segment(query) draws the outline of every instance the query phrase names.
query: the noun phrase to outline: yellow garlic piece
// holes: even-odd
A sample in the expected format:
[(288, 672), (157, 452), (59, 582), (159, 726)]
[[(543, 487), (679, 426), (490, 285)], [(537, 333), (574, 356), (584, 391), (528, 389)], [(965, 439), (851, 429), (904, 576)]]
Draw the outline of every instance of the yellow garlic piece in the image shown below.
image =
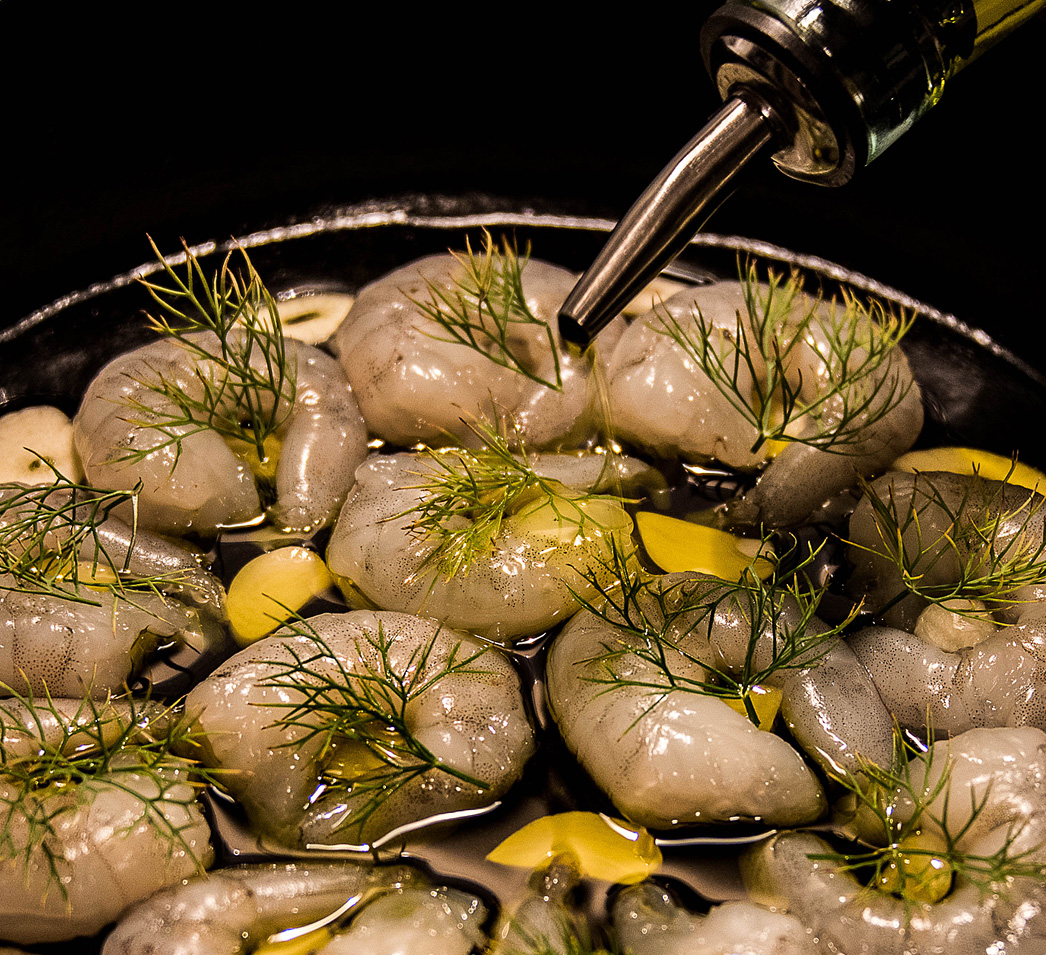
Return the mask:
[[(777, 688), (758, 685), (751, 688), (747, 695), (758, 719), (757, 729), (768, 731), (772, 728), (781, 705), (782, 691)], [(744, 716), (748, 716), (744, 700), (740, 698), (724, 698), (724, 702), (732, 709)]]
[(983, 478), (1000, 481), (1007, 480), (1009, 484), (1046, 494), (1046, 475), (1036, 469), (1006, 457), (982, 450), (960, 447), (945, 447), (907, 452), (895, 460), (892, 466), (893, 470), (910, 471), (947, 471), (965, 475), (979, 474)]
[(751, 570), (761, 579), (768, 577), (773, 571), (773, 564), (762, 555), (768, 546), (761, 541), (743, 538), (718, 529), (651, 512), (639, 512), (636, 516), (636, 523), (647, 554), (665, 572), (694, 571), (711, 574), (723, 580), (735, 581)]
[(945, 859), (932, 853), (941, 848), (939, 841), (919, 833), (901, 840), (897, 845), (895, 858), (881, 871), (877, 886), (882, 890), (909, 900), (931, 904), (939, 901), (947, 895), (952, 885), (952, 868)]
[(619, 884), (636, 884), (657, 871), (662, 863), (662, 855), (654, 840), (644, 828), (597, 813), (577, 811), (541, 817), (529, 823), (508, 837), (487, 856), (488, 860), (499, 864), (529, 869), (538, 869), (557, 856), (568, 855), (576, 859), (583, 875)]
[(228, 590), (227, 608), (234, 637), (241, 645), (246, 646), (274, 631), (310, 600), (332, 585), (332, 578), (322, 558), (314, 552), (299, 546), (288, 546), (265, 553), (247, 563), (234, 578)]

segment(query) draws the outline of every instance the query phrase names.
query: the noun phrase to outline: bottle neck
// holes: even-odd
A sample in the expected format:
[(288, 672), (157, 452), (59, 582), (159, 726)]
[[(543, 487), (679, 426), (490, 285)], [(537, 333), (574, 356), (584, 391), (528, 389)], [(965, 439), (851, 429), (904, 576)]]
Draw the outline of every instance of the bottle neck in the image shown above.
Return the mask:
[(919, 3), (903, 3), (896, 0), (728, 0), (706, 23), (702, 33), (702, 54), (723, 98), (735, 97), (741, 89), (753, 89), (776, 109), (782, 130), (773, 161), (792, 177), (828, 185), (845, 183), (857, 169), (876, 158), (940, 100), (946, 82), (967, 63), (1044, 7), (1046, 0), (923, 0)]

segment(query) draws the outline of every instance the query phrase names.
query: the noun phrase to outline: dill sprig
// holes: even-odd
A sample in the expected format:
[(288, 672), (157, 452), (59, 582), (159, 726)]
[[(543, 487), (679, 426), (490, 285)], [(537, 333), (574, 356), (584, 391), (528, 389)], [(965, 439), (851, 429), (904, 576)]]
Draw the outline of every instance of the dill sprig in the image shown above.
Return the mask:
[[(914, 317), (889, 313), (878, 300), (866, 305), (849, 292), (843, 292), (842, 305), (806, 296), (797, 275), (785, 280), (771, 271), (765, 284), (759, 281), (755, 265), (739, 270), (744, 289), (745, 309), (737, 312), (732, 338), (707, 320), (698, 307), (692, 311), (693, 327), (680, 322), (666, 307), (654, 306), (663, 333), (673, 339), (738, 413), (753, 427), (757, 435), (751, 448), (753, 454), (769, 441), (795, 442), (842, 454), (857, 453), (867, 430), (897, 407), (903, 400), (912, 384), (890, 369), (892, 352), (910, 328)], [(806, 381), (799, 366), (813, 359), (816, 381)]]
[[(160, 594), (163, 586), (183, 582), (178, 572), (156, 576), (135, 576), (127, 572), (133, 547), (139, 489), (105, 491), (70, 481), (49, 463), (55, 481), (45, 485), (0, 484), (0, 590), (53, 596), (97, 607), (102, 603), (94, 594), (107, 592), (123, 598), (142, 592)], [(100, 529), (115, 508), (129, 503), (132, 511), (132, 539), (122, 560), (116, 560), (107, 549)]]
[(244, 273), (234, 272), (231, 251), (209, 281), (196, 255), (184, 244), (186, 269), (183, 278), (150, 241), (168, 284), (140, 279), (159, 309), (157, 314), (147, 313), (150, 328), (158, 334), (176, 340), (197, 363), (191, 389), (157, 370), (141, 383), (163, 400), (149, 403), (130, 398), (124, 400), (139, 418), (133, 422), (158, 433), (154, 444), (129, 451), (120, 461), (137, 461), (170, 446), (180, 455), (181, 443), (188, 435), (213, 430), (231, 442), (243, 442), (264, 463), (268, 457), (266, 439), (275, 434), (287, 419), (296, 396), (296, 375), (289, 357), (275, 299), (263, 283), (245, 251), (241, 249)]
[[(931, 475), (917, 475), (911, 494), (898, 495), (892, 482), (882, 495), (871, 481), (859, 480), (865, 500), (872, 510), (878, 538), (876, 544), (850, 544), (893, 566), (903, 587), (895, 601), (910, 593), (964, 615), (984, 615), (961, 609), (961, 599), (979, 600), (990, 611), (1012, 604), (1014, 592), (1024, 587), (1046, 583), (1046, 530), (1042, 512), (1046, 499), (1017, 485), (974, 477), (963, 481), (959, 495), (949, 494), (950, 487), (938, 487)], [(953, 475), (944, 475), (941, 482), (954, 483)]]
[[(490, 551), (505, 519), (529, 509), (548, 506), (561, 524), (576, 529), (576, 537), (585, 538), (591, 527), (603, 529), (604, 525), (593, 516), (601, 502), (623, 504), (625, 499), (612, 495), (577, 490), (540, 474), (518, 435), (516, 450), (494, 429), (481, 425), (472, 427), (485, 446), (479, 449), (426, 449), (421, 453), (425, 466), (417, 471), (418, 483), (407, 487), (421, 492), (420, 500), (412, 508), (396, 515), (393, 519), (409, 517), (414, 534), (437, 543), (424, 562), (448, 579), (467, 572), (475, 558)], [(606, 466), (613, 467), (609, 455)]]
[[(627, 554), (613, 541), (611, 557), (603, 566), (612, 583), (604, 586), (596, 572), (585, 575), (598, 595), (593, 599), (574, 593), (583, 607), (621, 632), (621, 636), (603, 644), (603, 652), (582, 662), (597, 669), (598, 675), (585, 676), (587, 681), (601, 686), (600, 695), (628, 688), (645, 690), (651, 699), (635, 723), (674, 693), (690, 693), (742, 701), (747, 717), (757, 726), (760, 722), (752, 697), (754, 688), (765, 684), (781, 672), (815, 665), (859, 612), (857, 608), (833, 627), (827, 627), (815, 618), (827, 587), (814, 587), (802, 572), (816, 560), (817, 548), (785, 570), (790, 554), (777, 556), (767, 547), (763, 558), (774, 562), (774, 570), (766, 580), (747, 572), (735, 583), (708, 577), (656, 577), (646, 572), (632, 554)], [(714, 663), (710, 642), (718, 614), (735, 615), (751, 629), (741, 667), (727, 669)], [(623, 675), (636, 669), (629, 657), (647, 664), (643, 677)]]
[[(420, 311), (440, 327), (444, 334), (424, 333), (437, 340), (463, 345), (474, 350), (498, 365), (520, 373), (538, 383), (558, 391), (563, 387), (560, 363), (555, 337), (549, 324), (536, 317), (528, 306), (522, 283), (522, 274), (529, 259), (529, 244), (521, 257), (512, 243), (505, 239), (499, 253), (490, 232), (483, 230), (483, 251), (475, 253), (467, 236), (465, 253), (451, 253), (464, 271), (450, 291), (428, 280), (429, 300), (410, 299)], [(535, 326), (547, 342), (553, 364), (553, 375), (548, 380), (529, 367), (526, 344), (512, 341), (525, 326)]]
[[(146, 824), (165, 841), (168, 860), (182, 853), (202, 870), (205, 865), (185, 833), (194, 825), (188, 811), (196, 802), (195, 788), (218, 779), (216, 771), (205, 769), (184, 754), (197, 748), (200, 733), (172, 708), (143, 698), (59, 700), (47, 696), (23, 695), (1, 683), (0, 690), (9, 698), (0, 702), (0, 860), (19, 862), (27, 879), (35, 862), (43, 859), (48, 889), (53, 885), (66, 897), (67, 862), (61, 843), (61, 827), (68, 818), (111, 793), (139, 808), (136, 816), (112, 835), (117, 838), (131, 834)], [(191, 796), (184, 795), (187, 780), (193, 787)]]
[(419, 777), (436, 770), (483, 791), (488, 784), (441, 760), (412, 733), (407, 716), (408, 706), (448, 676), (488, 673), (477, 665), (491, 648), (466, 649), (460, 640), (451, 647), (444, 662), (434, 669), (429, 666), (438, 641), (444, 639), (441, 628), (397, 666), (392, 659), (394, 637), (386, 633), (380, 622), (376, 632), (367, 632), (357, 643), (359, 666), (348, 666), (308, 621), (298, 618), (287, 625), (291, 632), (306, 638), (305, 644), (283, 643), (293, 659), (267, 661), (277, 672), (264, 684), (292, 691), (298, 699), (269, 704), (286, 711), (274, 725), (303, 732), (291, 745), (298, 747), (315, 740), (319, 743), (317, 759), (333, 761), (339, 748), (347, 743), (365, 751), (366, 759), (355, 759), (360, 771), (343, 776), (334, 768), (326, 776), (327, 790), (343, 791), (358, 801), (338, 828), (353, 826), (361, 829), (391, 796)]
[[(967, 851), (960, 846), (990, 804), (991, 782), (980, 795), (970, 789), (969, 814), (956, 828), (948, 824), (951, 795), (950, 786), (953, 762), (950, 756), (935, 780), (933, 770), (936, 746), (925, 748), (896, 729), (894, 768), (885, 768), (858, 756), (859, 771), (832, 772), (832, 777), (852, 796), (862, 818), (861, 832), (870, 845), (854, 851), (835, 851), (809, 856), (813, 861), (827, 861), (839, 870), (865, 876), (868, 886), (896, 887), (896, 893), (911, 901), (937, 900), (944, 892), (926, 898), (922, 883), (909, 890), (904, 873), (913, 859), (932, 864), (948, 890), (957, 875), (986, 892), (996, 890), (1012, 878), (1027, 877), (1042, 880), (1046, 875), (1046, 864), (1035, 858), (1039, 847), (1015, 850), (1025, 824), (1010, 822), (999, 848), (987, 855)], [(918, 837), (928, 830), (935, 838), (920, 842)]]

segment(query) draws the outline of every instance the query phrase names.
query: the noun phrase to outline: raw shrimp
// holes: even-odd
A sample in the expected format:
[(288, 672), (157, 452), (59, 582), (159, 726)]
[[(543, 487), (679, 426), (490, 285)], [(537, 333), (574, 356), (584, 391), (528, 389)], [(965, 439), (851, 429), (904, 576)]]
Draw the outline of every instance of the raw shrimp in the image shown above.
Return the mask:
[(595, 496), (589, 490), (613, 485), (621, 474), (606, 455), (540, 455), (526, 459), (483, 452), (450, 452), (372, 456), (357, 472), (357, 481), (335, 527), (328, 551), (328, 563), (351, 603), (360, 604), (360, 595), (374, 606), (436, 617), (451, 626), (501, 640), (539, 633), (570, 616), (579, 608), (575, 594), (593, 594), (589, 575), (600, 575), (613, 546), (630, 535), (633, 520), (615, 498)]
[[(948, 878), (950, 866), (955, 875), (935, 901), (899, 897), (861, 883), (840, 863), (832, 863), (833, 847), (813, 833), (787, 832), (752, 850), (742, 858), (742, 872), (751, 896), (757, 901), (787, 910), (818, 935), (823, 951), (851, 955), (941, 955), (945, 953), (1042, 953), (1046, 944), (1046, 733), (1029, 728), (973, 730), (952, 740), (936, 743), (910, 776), (911, 782), (898, 792), (883, 819), (916, 820), (921, 830), (919, 856), (902, 842), (895, 850), (902, 866), (917, 863)], [(1004, 863), (1014, 862), (1019, 868), (1006, 872)]]
[[(571, 354), (559, 337), (554, 316), (577, 279), (570, 272), (539, 260), (519, 261), (509, 250), (501, 256), (490, 246), (480, 255), (435, 255), (405, 265), (364, 288), (333, 340), (370, 430), (395, 445), (476, 443), (474, 428), (486, 424), (514, 434), (529, 447), (577, 446), (591, 438), (602, 424), (591, 358)], [(451, 305), (475, 326), (476, 347), (451, 340), (449, 332), (428, 313), (431, 308), (446, 312)], [(601, 334), (594, 360), (600, 364), (625, 326), (619, 319)], [(482, 308), (477, 307), (476, 276), (483, 273), (493, 282)], [(496, 341), (494, 313), (507, 315), (505, 342)], [(557, 366), (563, 387), (554, 389)]]
[[(204, 570), (190, 552), (146, 531), (136, 532), (110, 512), (130, 495), (121, 493), (99, 496), (81, 486), (60, 482), (30, 489), (17, 485), (0, 485), (0, 527), (6, 572), (0, 572), (0, 695), (13, 691), (78, 697), (89, 693), (99, 699), (122, 688), (151, 643), (173, 638), (199, 651), (219, 637), (218, 624), (224, 617), (224, 591), (218, 578)], [(80, 568), (76, 575), (69, 572), (74, 562)]]
[(814, 820), (826, 809), (825, 793), (800, 754), (779, 736), (761, 730), (725, 702), (727, 678), (745, 687), (745, 673), (760, 674), (759, 685), (781, 691), (782, 712), (795, 739), (823, 766), (856, 765), (857, 757), (888, 766), (893, 756), (892, 723), (867, 675), (847, 646), (811, 614), (805, 620), (797, 604), (757, 586), (742, 587), (700, 574), (674, 574), (654, 579), (618, 601), (629, 619), (607, 606), (602, 615), (585, 610), (568, 623), (552, 644), (546, 669), (549, 704), (569, 749), (614, 803), (632, 822), (659, 829), (697, 823), (759, 819), (769, 825), (793, 825)]
[[(1037, 575), (1046, 583), (1046, 559), (1043, 555), (1043, 498), (1023, 488), (970, 476), (934, 472), (918, 474), (892, 473), (872, 483), (850, 521), (851, 558), (856, 566), (850, 586), (853, 592), (866, 594), (866, 606), (891, 626), (867, 627), (848, 640), (868, 671), (886, 705), (901, 725), (925, 735), (954, 735), (973, 728), (1030, 725), (1046, 729), (1046, 610), (1040, 582), (1013, 589), (1013, 582)], [(980, 616), (964, 628), (933, 626), (963, 599), (963, 612)], [(930, 603), (929, 597), (944, 600), (943, 604)]]
[(168, 716), (152, 704), (128, 703), (95, 704), (79, 700), (28, 700), (0, 701), (3, 764), (0, 770), (0, 814), (3, 818), (3, 836), (0, 842), (0, 937), (19, 943), (59, 941), (97, 933), (132, 904), (203, 869), (213, 860), (209, 828), (198, 806), (190, 764), (170, 754), (175, 728), (163, 728)]
[[(885, 347), (871, 330), (877, 327), (869, 313), (857, 311), (852, 322), (833, 304), (812, 302), (800, 293), (792, 297), (775, 286), (773, 294), (741, 282), (724, 281), (679, 292), (632, 324), (611, 355), (608, 385), (611, 415), (619, 436), (662, 455), (702, 462), (713, 460), (744, 470), (765, 466), (775, 443), (763, 441), (752, 419), (764, 414), (754, 396), (766, 387), (766, 361), (756, 343), (765, 337), (754, 323), (760, 313), (770, 316), (769, 329), (785, 344), (782, 372), (798, 396), (798, 406), (814, 407), (786, 427), (786, 447), (773, 456), (754, 489), (725, 506), (724, 519), (728, 524), (785, 526), (801, 523), (836, 493), (855, 484), (856, 477), (881, 471), (912, 444), (922, 428), (921, 394), (900, 348), (889, 349), (857, 380), (846, 386), (838, 378), (860, 367), (868, 355)], [(718, 355), (724, 368), (714, 379), (702, 369), (701, 354)], [(768, 398), (780, 402), (779, 385)], [(725, 393), (715, 383), (720, 376), (725, 382)]]
[[(316, 348), (288, 339), (280, 364), (293, 386), (293, 401), (288, 401), (288, 386), (271, 394), (238, 386), (218, 362), (201, 354), (219, 355), (229, 349), (247, 352), (250, 369), (260, 377), (272, 377), (274, 360), (261, 349), (251, 347), (245, 333), (234, 329), (223, 343), (211, 332), (186, 333), (180, 339), (166, 338), (124, 354), (106, 365), (90, 384), (74, 421), (75, 443), (89, 481), (99, 487), (132, 489), (140, 482), (138, 517), (142, 525), (164, 533), (210, 536), (223, 527), (258, 520), (264, 510), (275, 525), (302, 532), (332, 522), (352, 482), (352, 474), (366, 454), (366, 430), (352, 391), (336, 361)], [(238, 425), (248, 411), (238, 403), (250, 400), (280, 425), (274, 432), (275, 444), (265, 461), (252, 464), (271, 483), (275, 500), (266, 508), (249, 461), (253, 447), (248, 440), (227, 441), (213, 423), (221, 419)], [(217, 410), (207, 417), (193, 408), (216, 399)], [(265, 473), (269, 456), (278, 458), (274, 474)]]
[(681, 907), (670, 892), (650, 881), (621, 889), (613, 899), (612, 916), (617, 940), (623, 955), (810, 955), (817, 950), (813, 934), (794, 917), (769, 910), (748, 901), (733, 901), (714, 906), (704, 917)]
[(205, 735), (206, 760), (229, 771), (222, 782), (244, 806), (254, 825), (287, 843), (371, 845), (431, 817), (480, 810), (497, 802), (519, 777), (534, 748), (534, 734), (521, 696), (520, 681), (508, 659), (495, 647), (431, 621), (396, 613), (359, 612), (318, 616), (261, 641), (235, 655), (187, 696), (187, 708)]
[[(332, 923), (332, 931), (349, 916), (352, 921), (346, 934), (339, 934), (324, 946), (319, 937), (310, 951), (334, 952), (409, 952), (421, 955), (430, 951), (466, 952), (483, 936), (479, 928), (486, 914), (485, 905), (467, 893), (431, 885), (416, 871), (406, 866), (343, 862), (254, 865), (219, 870), (158, 893), (129, 911), (106, 940), (102, 955), (231, 955), (251, 951), (270, 937), (298, 927)], [(407, 942), (402, 947), (367, 947), (376, 928), (385, 942)]]

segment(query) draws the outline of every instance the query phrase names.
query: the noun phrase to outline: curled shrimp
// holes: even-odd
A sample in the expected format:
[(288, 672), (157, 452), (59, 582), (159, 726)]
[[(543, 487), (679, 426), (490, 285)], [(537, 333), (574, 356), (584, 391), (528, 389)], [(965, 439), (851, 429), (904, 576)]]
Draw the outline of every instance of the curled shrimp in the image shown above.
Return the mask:
[[(600, 423), (596, 383), (587, 358), (570, 353), (559, 336), (554, 316), (577, 278), (568, 271), (534, 259), (521, 260), (508, 248), (500, 255), (489, 238), (485, 252), (431, 256), (403, 266), (363, 288), (333, 342), (370, 429), (393, 445), (475, 443), (475, 426), (504, 424), (531, 447), (578, 446), (593, 436)], [(610, 348), (624, 326), (620, 319), (602, 333), (598, 354)]]
[[(742, 859), (742, 873), (750, 895), (759, 902), (786, 910), (818, 935), (823, 951), (853, 955), (939, 955), (944, 952), (1040, 953), (1046, 943), (1046, 849), (1046, 733), (1027, 727), (1018, 729), (980, 729), (934, 745), (895, 793), (887, 793), (879, 811), (888, 831), (881, 833), (885, 855), (898, 861), (878, 868), (877, 885), (863, 885), (841, 854), (816, 834), (799, 832), (783, 833), (747, 853)], [(897, 844), (896, 826), (910, 822), (917, 827)], [(903, 878), (906, 892), (897, 888)]]
[(448, 451), (371, 457), (357, 472), (357, 481), (339, 517), (330, 542), (327, 560), (351, 604), (364, 600), (374, 606), (435, 617), (451, 626), (503, 641), (539, 633), (572, 615), (578, 608), (576, 595), (594, 592), (585, 574), (598, 571), (615, 541), (630, 533), (633, 521), (618, 500), (597, 492), (621, 476), (605, 455), (539, 455), (531, 458), (490, 451)]
[(288, 843), (370, 845), (434, 817), (480, 810), (497, 802), (519, 777), (534, 748), (534, 734), (522, 698), (519, 678), (506, 656), (495, 647), (430, 620), (394, 613), (359, 612), (323, 615), (284, 630), (236, 654), (188, 695), (186, 707), (205, 736), (206, 761), (227, 771), (222, 782), (243, 805), (256, 827)]
[(731, 901), (715, 906), (704, 916), (690, 912), (679, 903), (671, 892), (652, 882), (643, 882), (620, 890), (613, 899), (612, 910), (613, 923), (620, 950), (628, 955), (806, 955), (814, 950), (813, 934), (794, 917), (762, 907), (747, 901)]
[(847, 641), (864, 664), (884, 701), (900, 724), (924, 735), (955, 735), (974, 728), (1032, 725), (1046, 730), (1046, 611), (1042, 591), (1046, 576), (1043, 498), (1023, 488), (970, 476), (931, 472), (919, 474), (891, 473), (870, 484), (850, 521), (850, 556), (856, 567), (850, 586), (885, 625), (860, 630)]
[(889, 319), (879, 323), (868, 309), (810, 300), (796, 289), (774, 282), (761, 287), (752, 274), (746, 283), (725, 281), (679, 292), (632, 324), (611, 354), (608, 385), (611, 411), (618, 435), (658, 454), (702, 462), (714, 460), (739, 469), (764, 469), (754, 489), (724, 506), (723, 521), (737, 525), (787, 526), (801, 523), (835, 494), (854, 485), (859, 476), (882, 471), (915, 441), (924, 420), (920, 394), (901, 349), (892, 346), (898, 333)]
[[(195, 332), (157, 341), (119, 356), (103, 368), (88, 387), (74, 421), (75, 442), (88, 480), (97, 487), (132, 489), (139, 485), (137, 518), (142, 525), (166, 534), (212, 536), (219, 528), (258, 520), (264, 512), (278, 527), (305, 532), (333, 521), (352, 481), (352, 473), (366, 454), (366, 430), (352, 391), (336, 361), (316, 348), (289, 339), (282, 341), (279, 361), (254, 344), (246, 332), (234, 329), (223, 339), (210, 332)], [(261, 454), (249, 437), (233, 435), (250, 409), (275, 426)], [(234, 382), (229, 369), (215, 358), (231, 350), (242, 352), (244, 368), (269, 387)]]
[(0, 845), (0, 873), (5, 889), (0, 902), (0, 937), (20, 943), (59, 941), (97, 933), (134, 903), (205, 868), (213, 859), (209, 828), (197, 804), (190, 764), (171, 753), (177, 727), (170, 727), (167, 713), (152, 704), (23, 698), (0, 702), (2, 765), (0, 769), (0, 816), (4, 821)]
[[(467, 953), (482, 935), (480, 928), (487, 909), (474, 895), (430, 884), (417, 871), (402, 865), (373, 865), (365, 863), (300, 863), (255, 865), (216, 870), (158, 893), (129, 911), (107, 938), (102, 955), (145, 955), (159, 951), (191, 955), (231, 955), (251, 951), (274, 935), (278, 939), (296, 928), (327, 927), (331, 941), (315, 935), (311, 951), (368, 953), (375, 937), (403, 945), (381, 951)], [(346, 931), (341, 926), (351, 918)]]
[[(642, 583), (622, 575), (624, 596), (609, 595), (605, 607), (591, 606), (571, 620), (554, 640), (545, 669), (550, 708), (569, 749), (619, 809), (634, 822), (661, 829), (697, 823), (760, 820), (769, 825), (794, 825), (818, 818), (826, 807), (824, 791), (801, 754), (781, 737), (757, 728), (756, 694), (774, 690), (780, 694), (782, 716), (806, 754), (825, 767), (855, 766), (858, 758), (889, 766), (893, 753), (892, 721), (857, 658), (833, 631), (793, 600), (755, 583), (734, 585), (703, 574), (671, 574)], [(727, 704), (728, 697), (748, 711), (749, 716)]]
[(151, 533), (133, 530), (111, 512), (133, 494), (98, 495), (88, 488), (59, 479), (50, 485), (28, 488), (18, 485), (0, 485), (0, 537), (4, 553), (0, 582), (0, 682), (15, 691), (78, 697), (89, 693), (100, 699), (121, 690), (152, 644), (171, 639), (199, 650), (218, 637), (218, 624), (224, 617), (224, 591), (219, 580), (200, 566), (194, 554)]

